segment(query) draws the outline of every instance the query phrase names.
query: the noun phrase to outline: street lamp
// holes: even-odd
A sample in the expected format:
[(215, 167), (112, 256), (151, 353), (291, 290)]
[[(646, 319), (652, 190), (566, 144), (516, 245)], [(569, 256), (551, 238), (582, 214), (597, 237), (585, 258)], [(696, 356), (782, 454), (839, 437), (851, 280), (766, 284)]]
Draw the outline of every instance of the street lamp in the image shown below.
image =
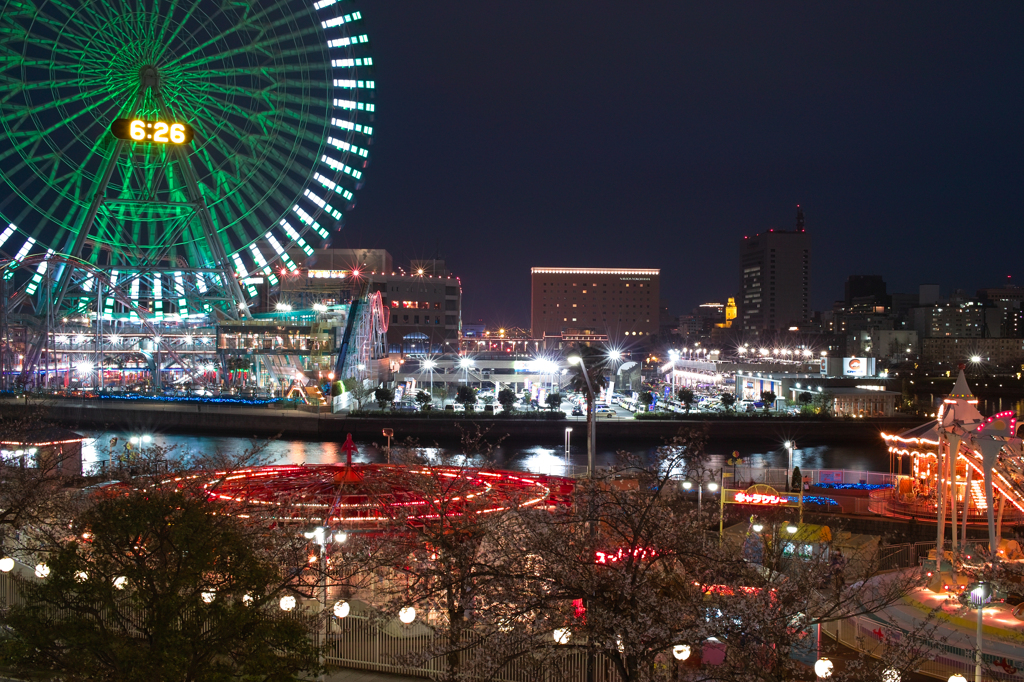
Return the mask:
[(990, 584), (985, 582), (980, 582), (970, 591), (970, 601), (977, 611), (977, 631), (975, 665), (975, 682), (982, 682), (982, 656), (983, 638), (982, 631), (984, 606), (991, 601), (992, 595), (992, 589)]
[(587, 403), (588, 435), (587, 439), (588, 447), (588, 467), (587, 472), (588, 478), (592, 478), (593, 472), (595, 429), (594, 408), (596, 399), (586, 366), (581, 355), (572, 355), (567, 358), (569, 363), (574, 365), (578, 364), (583, 375), (588, 392), (588, 399)]
[(468, 375), (469, 368), (473, 366), (474, 362), (471, 358), (466, 357), (462, 357), (459, 361), (459, 366), (463, 369), (465, 373), (466, 383), (467, 387), (469, 386)]
[(784, 444), (788, 454), (787, 483), (787, 490), (791, 489), (791, 483), (793, 468), (793, 457), (794, 445), (792, 441), (787, 440)]
[[(320, 600), (321, 612), (327, 612), (327, 545), (332, 542), (343, 543), (347, 541), (348, 535), (343, 532), (333, 532), (321, 525), (303, 534), (306, 539), (311, 540), (319, 547), (320, 579)], [(322, 637), (321, 644), (326, 646), (328, 621), (325, 617), (322, 626)], [(320, 664), (323, 669), (325, 661), (323, 645), (320, 650)], [(287, 611), (294, 607), (294, 597), (290, 608), (285, 608), (285, 597), (281, 601), (281, 608)], [(319, 677), (321, 681), (325, 680), (325, 674), (321, 673)]]
[(567, 464), (570, 457), (570, 449), (571, 433), (573, 429), (570, 427), (566, 427), (565, 432), (565, 457)]
[(826, 679), (832, 676), (833, 664), (828, 658), (821, 658), (816, 661), (814, 665), (814, 672), (819, 679)]

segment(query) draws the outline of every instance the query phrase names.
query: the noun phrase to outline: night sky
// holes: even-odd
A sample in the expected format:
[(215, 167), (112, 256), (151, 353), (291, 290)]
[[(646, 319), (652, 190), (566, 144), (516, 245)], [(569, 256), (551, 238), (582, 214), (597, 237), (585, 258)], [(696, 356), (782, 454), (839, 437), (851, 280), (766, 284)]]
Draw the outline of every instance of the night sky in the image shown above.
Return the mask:
[(361, 3), (377, 64), (377, 120), (366, 183), (335, 246), (388, 249), (399, 263), (439, 252), (464, 285), (463, 321), (528, 326), (530, 266), (658, 267), (662, 269), (662, 296), (676, 315), (706, 300), (723, 300), (738, 290), (738, 245), (744, 235), (794, 224), (797, 203), (803, 205), (812, 239), (812, 306), (829, 309), (849, 274), (881, 274), (892, 291), (915, 291), (918, 283), (941, 283), (943, 293), (1024, 280), (1019, 263), (1024, 243), (1024, 4), (1007, 0), (970, 2), (627, 2), (559, 0), (509, 2), (380, 0)]

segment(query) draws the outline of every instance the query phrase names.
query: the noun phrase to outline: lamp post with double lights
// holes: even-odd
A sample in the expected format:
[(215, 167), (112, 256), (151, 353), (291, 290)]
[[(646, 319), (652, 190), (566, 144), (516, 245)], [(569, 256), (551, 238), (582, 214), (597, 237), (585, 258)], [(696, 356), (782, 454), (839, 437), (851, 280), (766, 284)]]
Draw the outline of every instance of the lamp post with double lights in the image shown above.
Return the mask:
[[(329, 618), (326, 614), (327, 610), (328, 589), (327, 578), (327, 548), (329, 544), (334, 543), (340, 544), (347, 541), (348, 535), (343, 532), (334, 532), (322, 526), (318, 526), (303, 534), (305, 538), (312, 541), (319, 549), (319, 564), (318, 591), (322, 617), (321, 632), (320, 664), (321, 672), (318, 678), (321, 682), (325, 679), (324, 667)], [(281, 606), (284, 608), (284, 601)]]
[(575, 354), (568, 357), (568, 363), (575, 365), (579, 365), (584, 378), (588, 393), (587, 408), (587, 419), (588, 423), (587, 436), (588, 459), (587, 474), (588, 478), (593, 478), (593, 472), (595, 431), (595, 422), (594, 413), (596, 398), (590, 378), (585, 364), (581, 355)]
[(983, 631), (983, 615), (985, 605), (991, 601), (992, 595), (992, 588), (990, 584), (985, 582), (979, 582), (970, 592), (970, 601), (977, 611), (977, 628), (976, 643), (975, 666), (975, 682), (983, 682), (982, 665)]

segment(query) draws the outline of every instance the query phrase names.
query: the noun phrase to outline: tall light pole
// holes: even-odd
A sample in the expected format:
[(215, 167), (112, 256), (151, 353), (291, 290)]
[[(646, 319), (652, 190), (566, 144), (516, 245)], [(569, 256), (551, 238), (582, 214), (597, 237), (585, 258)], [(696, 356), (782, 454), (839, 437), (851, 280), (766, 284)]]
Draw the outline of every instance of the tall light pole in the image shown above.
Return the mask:
[(429, 370), (430, 374), (430, 388), (431, 408), (432, 410), (434, 402), (433, 391), (433, 370), (437, 363), (433, 360), (428, 358), (422, 361), (421, 366)]
[(459, 360), (459, 366), (465, 371), (465, 377), (467, 388), (469, 384), (468, 379), (468, 374), (469, 368), (473, 366), (474, 362), (471, 358), (464, 357)]
[(319, 600), (321, 608), (322, 622), (320, 634), (321, 638), (321, 646), (319, 655), (321, 672), (318, 679), (322, 682), (326, 679), (324, 670), (326, 657), (325, 650), (327, 639), (329, 617), (327, 613), (327, 545), (332, 542), (343, 543), (348, 539), (347, 533), (341, 532), (333, 533), (328, 529), (322, 526), (318, 526), (310, 531), (303, 534), (305, 538), (313, 541), (319, 548), (319, 554), (320, 574), (319, 578), (320, 596)]
[(970, 592), (970, 598), (972, 605), (977, 609), (977, 625), (975, 665), (975, 682), (983, 682), (982, 668), (983, 624), (983, 616), (984, 606), (991, 600), (992, 592), (991, 586), (988, 583), (982, 582), (976, 585)]
[(572, 355), (568, 357), (568, 362), (573, 365), (578, 364), (583, 374), (588, 392), (587, 409), (588, 430), (587, 434), (588, 462), (587, 474), (588, 478), (592, 478), (593, 472), (595, 430), (594, 407), (596, 399), (586, 366), (581, 355)]
[[(789, 490), (791, 486), (791, 482), (793, 469), (793, 448), (794, 450), (793, 442), (787, 440), (784, 444), (788, 454), (788, 466), (786, 476), (787, 485), (785, 489)], [(802, 482), (801, 487), (802, 489)]]

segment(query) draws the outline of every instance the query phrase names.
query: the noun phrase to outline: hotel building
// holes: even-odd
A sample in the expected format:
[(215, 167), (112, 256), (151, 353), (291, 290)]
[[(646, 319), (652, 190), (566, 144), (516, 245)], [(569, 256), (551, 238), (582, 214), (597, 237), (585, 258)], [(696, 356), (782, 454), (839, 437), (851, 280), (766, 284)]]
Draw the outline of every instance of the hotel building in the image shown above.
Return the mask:
[(531, 269), (531, 322), (533, 338), (549, 343), (558, 340), (569, 342), (603, 341), (655, 335), (659, 330), (660, 269), (543, 268), (536, 267)]

